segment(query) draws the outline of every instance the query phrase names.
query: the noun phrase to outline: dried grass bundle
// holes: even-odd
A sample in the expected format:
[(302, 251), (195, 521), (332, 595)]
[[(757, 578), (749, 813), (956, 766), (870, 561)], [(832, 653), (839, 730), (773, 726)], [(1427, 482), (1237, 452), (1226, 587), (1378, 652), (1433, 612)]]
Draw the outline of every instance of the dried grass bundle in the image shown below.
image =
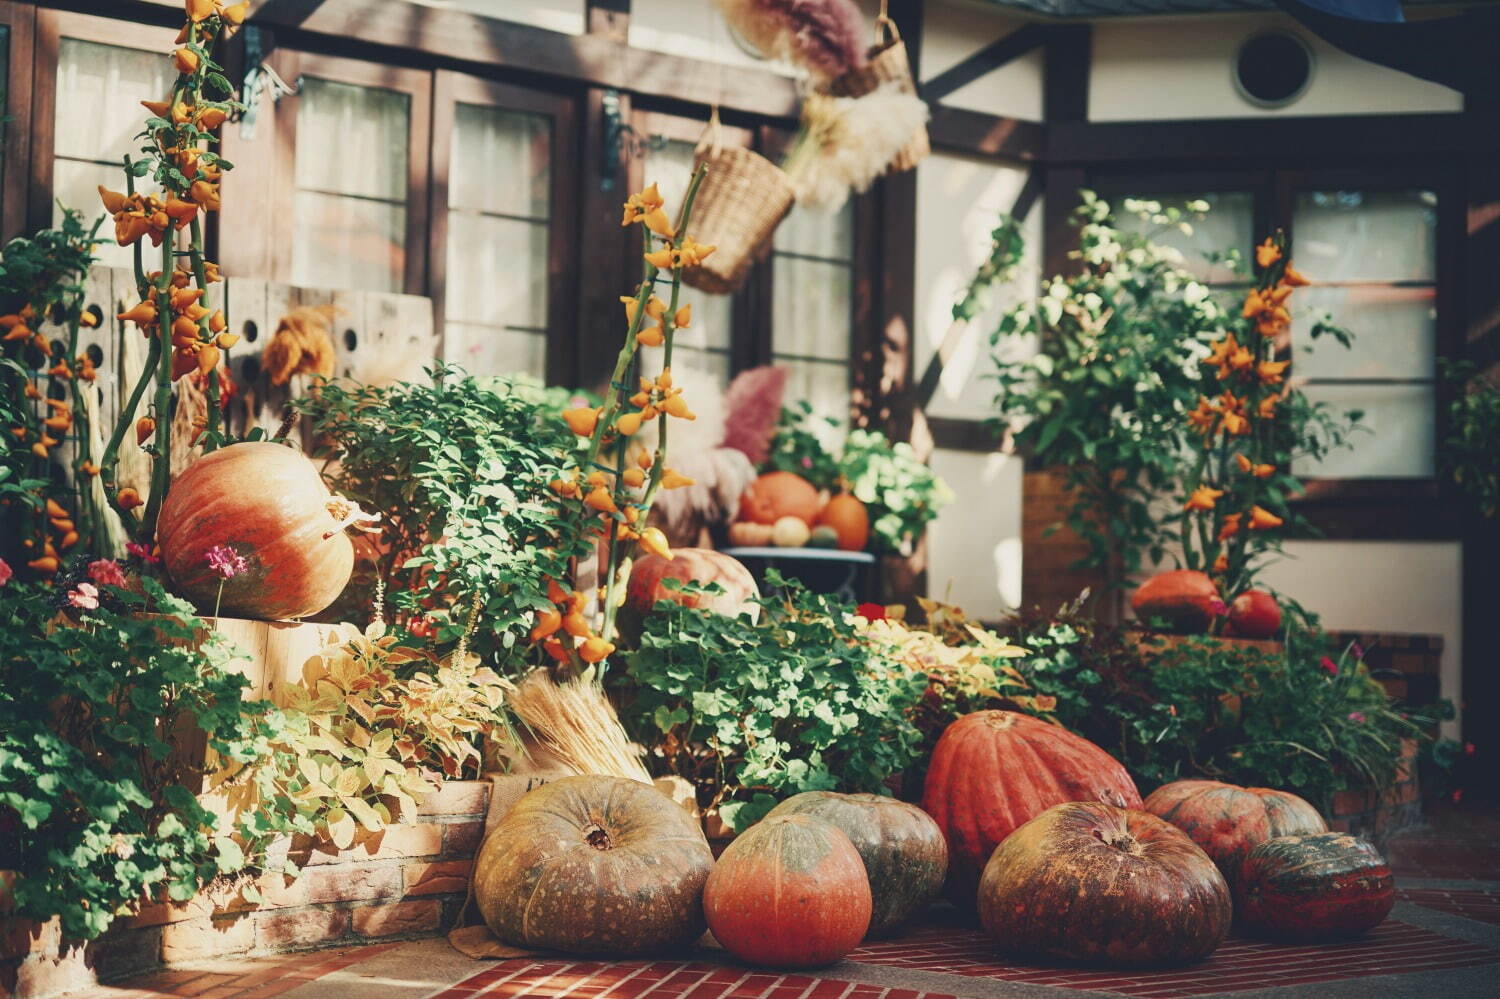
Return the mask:
[(579, 774), (610, 775), (651, 783), (652, 778), (641, 761), (641, 752), (629, 742), (616, 713), (599, 684), (592, 679), (576, 678), (556, 682), (548, 669), (537, 669), (523, 678), (519, 684), (506, 683), (509, 707), (544, 747)]
[(851, 189), (862, 193), (876, 178), (883, 174), (917, 129), (926, 124), (928, 108), (919, 97), (902, 91), (897, 83), (889, 83), (863, 97), (849, 98), (810, 94), (803, 105), (801, 135), (783, 167), (796, 188), (798, 204), (834, 212), (844, 204)]
[(865, 59), (864, 37), (866, 30), (860, 10), (852, 0), (715, 0), (726, 20), (742, 37), (768, 58), (784, 58), (806, 69), (816, 78), (826, 81), (863, 66)]
[(274, 335), (264, 350), (260, 364), (274, 386), (285, 385), (294, 374), (310, 374), (331, 379), (335, 365), (335, 351), (331, 331), (332, 320), (337, 311), (332, 305), (299, 308), (282, 318)]

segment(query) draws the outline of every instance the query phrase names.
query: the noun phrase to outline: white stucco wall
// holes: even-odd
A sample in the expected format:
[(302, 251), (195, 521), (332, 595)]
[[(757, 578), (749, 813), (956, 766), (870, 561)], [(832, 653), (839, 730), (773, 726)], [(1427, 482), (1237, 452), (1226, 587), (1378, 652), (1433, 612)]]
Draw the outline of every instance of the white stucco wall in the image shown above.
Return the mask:
[[(921, 73), (924, 83), (1025, 24), (1023, 20), (998, 13), (991, 3), (973, 0), (930, 0), (924, 5)], [(943, 103), (953, 107), (1038, 121), (1042, 116), (1042, 52), (1037, 49), (943, 97)]]
[(514, 21), (569, 34), (581, 34), (585, 28), (585, 0), (411, 0), (423, 6), (463, 11), (493, 19)]

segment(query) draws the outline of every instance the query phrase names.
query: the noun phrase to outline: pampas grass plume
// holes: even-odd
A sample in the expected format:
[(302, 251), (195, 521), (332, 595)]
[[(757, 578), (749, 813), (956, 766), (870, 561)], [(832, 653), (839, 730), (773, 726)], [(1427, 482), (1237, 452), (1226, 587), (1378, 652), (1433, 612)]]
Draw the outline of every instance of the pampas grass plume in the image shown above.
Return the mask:
[(865, 60), (865, 27), (861, 13), (853, 0), (714, 0), (726, 19), (742, 37), (767, 57), (786, 59), (808, 70), (813, 76), (826, 81), (862, 66)]

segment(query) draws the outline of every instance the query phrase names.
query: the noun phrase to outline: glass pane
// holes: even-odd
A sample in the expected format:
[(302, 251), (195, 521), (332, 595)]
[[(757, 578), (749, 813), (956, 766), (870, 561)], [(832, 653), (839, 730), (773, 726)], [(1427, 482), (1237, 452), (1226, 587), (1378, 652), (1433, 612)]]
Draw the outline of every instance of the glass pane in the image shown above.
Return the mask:
[(405, 245), (407, 215), (404, 203), (390, 203), (299, 191), (295, 195), (296, 234), (292, 244), (292, 283), (303, 287), (390, 292), (398, 292), (404, 287)]
[(1354, 435), (1352, 449), (1343, 449), (1328, 456), (1320, 463), (1304, 459), (1293, 462), (1293, 472), (1300, 476), (1324, 478), (1425, 478), (1434, 475), (1435, 391), (1432, 385), (1308, 385), (1305, 390), (1311, 400), (1330, 403), (1338, 412), (1354, 409), (1363, 410), (1362, 424), (1369, 430)]
[[(60, 159), (54, 162), (53, 193), (53, 225), (61, 224), (62, 206), (81, 208), (87, 223), (104, 214), (96, 186), (103, 185), (117, 191), (123, 189), (124, 179), (119, 166)], [(119, 246), (114, 239), (114, 226), (111, 219), (105, 217), (98, 234), (104, 241), (96, 245), (95, 255), (104, 266), (133, 267), (133, 251), (128, 247)], [(147, 240), (143, 245), (148, 262), (153, 260), (151, 244)], [(157, 190), (155, 185), (140, 184), (140, 190)], [(155, 270), (159, 263), (147, 268)]]
[(775, 357), (774, 362), (790, 371), (784, 395), (788, 403), (805, 399), (810, 402), (816, 415), (833, 418), (841, 426), (846, 426), (849, 420), (850, 398), (850, 382), (847, 364), (785, 360)]
[[(691, 176), (695, 152), (695, 144), (679, 140), (662, 140), (658, 137), (645, 147), (643, 174), (646, 184), (656, 183), (665, 201), (665, 210), (672, 219), (676, 219)], [(714, 295), (694, 289), (686, 289), (684, 293), (693, 306), (693, 325), (679, 334), (677, 343), (728, 349), (732, 331), (732, 296)]]
[(1295, 372), (1301, 376), (1320, 378), (1430, 378), (1434, 375), (1436, 350), (1436, 292), (1430, 287), (1364, 285), (1347, 287), (1308, 287), (1292, 299), (1297, 302), (1298, 334), (1304, 332), (1318, 315), (1327, 312), (1355, 336), (1348, 350), (1327, 335), (1316, 340), (1301, 334), (1296, 339)]
[(1311, 191), (1298, 193), (1293, 217), (1294, 259), (1298, 270), (1316, 282), (1371, 280), (1434, 280), (1437, 197), (1432, 192), (1416, 190), (1395, 192)]
[[(160, 53), (64, 38), (59, 44), (54, 148), (55, 156), (118, 163), (125, 154), (136, 152), (144, 112), (139, 103), (142, 98), (161, 99), (167, 95), (175, 74), (169, 61)], [(117, 178), (112, 187), (118, 190), (123, 186), (123, 178)], [(167, 32), (163, 42), (171, 41)]]
[(303, 79), (298, 109), (295, 182), (298, 187), (405, 203), (408, 193), (409, 95), (381, 88), (363, 87), (308, 77)]
[(846, 202), (840, 211), (833, 213), (821, 212), (795, 206), (777, 229), (773, 242), (774, 250), (848, 261), (853, 256), (853, 202)]
[[(686, 347), (680, 343), (674, 344), (673, 363), (674, 371), (679, 373), (686, 371), (700, 372), (711, 377), (720, 389), (726, 388), (730, 379), (730, 358), (728, 352), (716, 350), (705, 350), (693, 347)], [(642, 371), (654, 374), (661, 369), (661, 348), (643, 348), (640, 353)], [(689, 377), (686, 383), (691, 384), (693, 380)], [(691, 387), (687, 392), (691, 396)]]
[(1242, 261), (1248, 261), (1255, 240), (1254, 225), (1254, 195), (1249, 192), (1217, 192), (1209, 193), (1146, 195), (1142, 200), (1156, 202), (1162, 206), (1182, 208), (1191, 202), (1204, 201), (1210, 206), (1207, 212), (1189, 219), (1192, 233), (1185, 233), (1176, 228), (1165, 226), (1158, 227), (1125, 209), (1123, 197), (1113, 204), (1119, 229), (1129, 232), (1147, 232), (1156, 243), (1178, 249), (1185, 255), (1184, 268), (1202, 280), (1216, 283), (1247, 279), (1248, 271), (1237, 274), (1223, 263), (1210, 263), (1206, 255), (1235, 249), (1240, 252)]
[(449, 213), (448, 266), (445, 306), (447, 319), (543, 329), (547, 326), (548, 254), (548, 228), (546, 223), (455, 213)]
[(773, 256), (773, 286), (774, 290), (772, 340), (773, 352), (828, 359), (847, 366), (850, 350), (851, 300), (851, 273), (848, 265), (781, 256)]
[(549, 118), (541, 115), (513, 112), (490, 106), (459, 103), (456, 108), (453, 139), (449, 208), (544, 219), (550, 215), (550, 185), (551, 135)]
[(449, 323), (445, 325), (444, 358), (476, 375), (496, 375), (520, 372), (541, 377), (545, 371), (546, 335), (539, 333)]

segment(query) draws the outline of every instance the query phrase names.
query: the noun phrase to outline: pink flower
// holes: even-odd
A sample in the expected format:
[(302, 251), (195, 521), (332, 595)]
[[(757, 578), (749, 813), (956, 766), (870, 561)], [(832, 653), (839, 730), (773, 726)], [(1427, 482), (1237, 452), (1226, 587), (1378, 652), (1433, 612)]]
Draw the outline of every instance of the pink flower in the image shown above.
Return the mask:
[(1356, 723), (1364, 723), (1366, 720), (1366, 716), (1361, 712), (1356, 711), (1348, 713), (1347, 719)]
[(129, 555), (138, 559), (142, 562), (147, 564), (159, 562), (161, 558), (154, 554), (152, 547), (148, 545), (131, 542), (126, 544), (126, 550)]
[(97, 609), (99, 605), (99, 592), (93, 584), (86, 582), (79, 582), (75, 588), (68, 593), (67, 599), (69, 604), (76, 608), (88, 610)]
[(88, 575), (93, 582), (99, 585), (110, 585), (124, 588), (127, 584), (126, 577), (118, 564), (112, 560), (101, 559), (90, 563), (87, 569)]
[(1459, 788), (1452, 791), (1450, 798), (1453, 804), (1460, 804), (1464, 795), (1464, 788)]
[(1350, 647), (1350, 651), (1356, 661), (1362, 661), (1364, 657), (1364, 651), (1362, 647), (1358, 642), (1353, 642)]
[(240, 573), (247, 571), (249, 567), (249, 562), (230, 545), (218, 545), (208, 550), (205, 557), (208, 564), (213, 571), (226, 581)]
[(1339, 671), (1337, 663), (1330, 657), (1325, 656), (1320, 659), (1320, 668), (1330, 675), (1337, 675)]
[(801, 460), (802, 467), (811, 469), (813, 466), (813, 461), (811, 457), (804, 456)]
[(0, 559), (0, 587), (9, 582), (13, 575), (13, 571), (9, 565), (2, 559)]
[(1463, 746), (1463, 752), (1465, 756), (1472, 756), (1476, 755), (1476, 746), (1471, 742), (1466, 742)]
[(1229, 609), (1226, 603), (1218, 597), (1214, 597), (1209, 602), (1209, 608), (1212, 614), (1216, 616), (1223, 616), (1227, 614)]

